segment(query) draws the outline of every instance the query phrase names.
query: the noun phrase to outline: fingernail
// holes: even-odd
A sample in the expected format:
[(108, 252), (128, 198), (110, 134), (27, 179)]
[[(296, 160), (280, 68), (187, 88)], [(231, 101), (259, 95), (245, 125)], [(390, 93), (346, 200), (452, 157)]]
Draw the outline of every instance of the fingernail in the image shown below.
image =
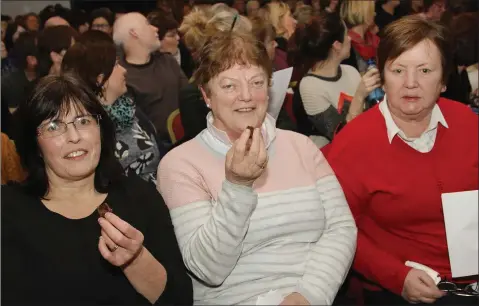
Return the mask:
[(98, 222), (99, 223), (101, 224), (103, 222), (101, 217), (100, 219), (99, 217)]

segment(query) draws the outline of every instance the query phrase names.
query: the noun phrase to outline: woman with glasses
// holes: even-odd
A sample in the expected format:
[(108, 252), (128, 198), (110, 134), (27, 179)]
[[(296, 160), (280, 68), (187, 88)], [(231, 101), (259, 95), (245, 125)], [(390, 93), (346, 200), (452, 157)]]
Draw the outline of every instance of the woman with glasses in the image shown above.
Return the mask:
[(112, 36), (113, 29), (113, 25), (115, 20), (115, 17), (113, 13), (107, 8), (100, 8), (91, 12), (89, 25), (90, 23), (90, 29), (95, 30), (101, 31), (109, 35), (110, 36)]
[(143, 179), (156, 185), (156, 172), (163, 150), (159, 147), (154, 126), (136, 105), (136, 99), (128, 93), (125, 79), (127, 71), (117, 62), (116, 51), (112, 38), (103, 32), (93, 30), (82, 34), (79, 38), (79, 42), (68, 50), (62, 62), (62, 70), (76, 72), (97, 96), (115, 125), (117, 142), (115, 148), (115, 154), (123, 167), (126, 174), (135, 173)]
[(192, 303), (192, 284), (184, 269), (169, 214), (162, 198), (153, 187), (134, 175), (124, 176), (114, 155), (115, 145), (115, 128), (107, 113), (89, 88), (73, 75), (64, 74), (60, 76), (48, 76), (39, 81), (28, 101), (21, 104), (17, 111), (19, 119), (17, 149), (28, 176), (24, 183), (2, 186), (2, 304), (95, 305), (142, 305), (152, 304), (184, 305)]

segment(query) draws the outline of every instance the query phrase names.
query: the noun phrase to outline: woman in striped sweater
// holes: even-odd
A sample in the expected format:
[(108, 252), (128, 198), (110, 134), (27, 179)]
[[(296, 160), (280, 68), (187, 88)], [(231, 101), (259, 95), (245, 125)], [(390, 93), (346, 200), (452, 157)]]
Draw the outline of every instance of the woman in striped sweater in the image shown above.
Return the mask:
[(207, 116), (207, 128), (196, 137), (168, 153), (160, 164), (158, 174), (158, 188), (168, 205), (185, 265), (193, 276), (195, 304), (261, 304), (257, 297), (266, 294), (276, 297), (274, 301), (263, 302), (290, 305), (331, 305), (349, 269), (355, 252), (357, 230), (341, 188), (333, 172), (322, 154), (308, 138), (299, 134), (275, 128), (274, 120), (267, 114), (268, 88), (272, 68), (266, 50), (253, 36), (231, 32), (215, 32), (199, 53), (201, 64), (194, 77), (211, 112)]

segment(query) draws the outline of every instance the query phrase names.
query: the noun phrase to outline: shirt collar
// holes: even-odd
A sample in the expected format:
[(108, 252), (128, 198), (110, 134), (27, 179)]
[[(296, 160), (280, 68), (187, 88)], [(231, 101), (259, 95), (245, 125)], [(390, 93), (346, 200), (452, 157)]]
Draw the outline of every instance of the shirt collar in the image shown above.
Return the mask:
[[(385, 120), (387, 130), (387, 134), (389, 143), (392, 143), (392, 139), (398, 134), (403, 138), (405, 138), (405, 134), (401, 131), (394, 121), (393, 119), (387, 103), (387, 97), (385, 94), (383, 101), (379, 103), (379, 108)], [(425, 133), (437, 128), (439, 122), (440, 124), (446, 128), (448, 128), (448, 125), (439, 107), (436, 102), (433, 108), (430, 122), (428, 127), (424, 133)]]
[[(264, 121), (261, 127), (261, 132), (265, 141), (266, 150), (273, 141), (276, 135), (276, 126), (275, 128), (276, 123), (273, 117), (267, 113)], [(224, 145), (231, 147), (232, 143), (227, 134), (227, 133), (217, 128), (213, 124), (213, 120), (214, 120), (212, 112), (209, 112), (207, 116), (207, 129), (208, 133), (212, 136), (218, 141), (219, 141)]]

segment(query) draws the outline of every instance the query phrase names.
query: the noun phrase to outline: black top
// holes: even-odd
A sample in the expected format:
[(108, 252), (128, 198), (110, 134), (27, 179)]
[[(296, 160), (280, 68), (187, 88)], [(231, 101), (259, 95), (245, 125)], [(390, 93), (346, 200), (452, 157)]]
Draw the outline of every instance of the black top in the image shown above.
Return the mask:
[(14, 108), (18, 107), (20, 103), (26, 101), (30, 94), (31, 94), (36, 83), (35, 81), (29, 81), (26, 76), (24, 70), (17, 70), (7, 75), (2, 77), (1, 81), (2, 99), (6, 99), (2, 102), (7, 104), (9, 108)]
[(192, 139), (198, 135), (203, 130), (207, 127), (206, 117), (210, 110), (207, 106), (197, 85), (191, 83), (180, 89), (179, 107), (182, 125), (184, 129), (184, 137), (182, 138), (180, 143), (182, 143)]
[(382, 7), (383, 6), (378, 6), (376, 9), (375, 24), (378, 26), (379, 30), (378, 36), (381, 37), (383, 33), (384, 28), (390, 23), (398, 19), (398, 16), (394, 14), (392, 15), (385, 11)]
[[(98, 249), (98, 241), (101, 234), (98, 222), (99, 215), (96, 210), (88, 217), (76, 220), (69, 219), (46, 208), (39, 198), (27, 195), (19, 185), (2, 186), (2, 242), (2, 285), (2, 305), (22, 304), (27, 305), (43, 304), (48, 305), (135, 305), (151, 303), (134, 289), (120, 268), (113, 266), (102, 257)], [(192, 282), (185, 270), (167, 207), (159, 193), (149, 184), (131, 174), (111, 189), (105, 201), (118, 216), (136, 228), (144, 234), (144, 245), (151, 253), (166, 269), (168, 278), (165, 290), (156, 303), (158, 305), (192, 305)]]

